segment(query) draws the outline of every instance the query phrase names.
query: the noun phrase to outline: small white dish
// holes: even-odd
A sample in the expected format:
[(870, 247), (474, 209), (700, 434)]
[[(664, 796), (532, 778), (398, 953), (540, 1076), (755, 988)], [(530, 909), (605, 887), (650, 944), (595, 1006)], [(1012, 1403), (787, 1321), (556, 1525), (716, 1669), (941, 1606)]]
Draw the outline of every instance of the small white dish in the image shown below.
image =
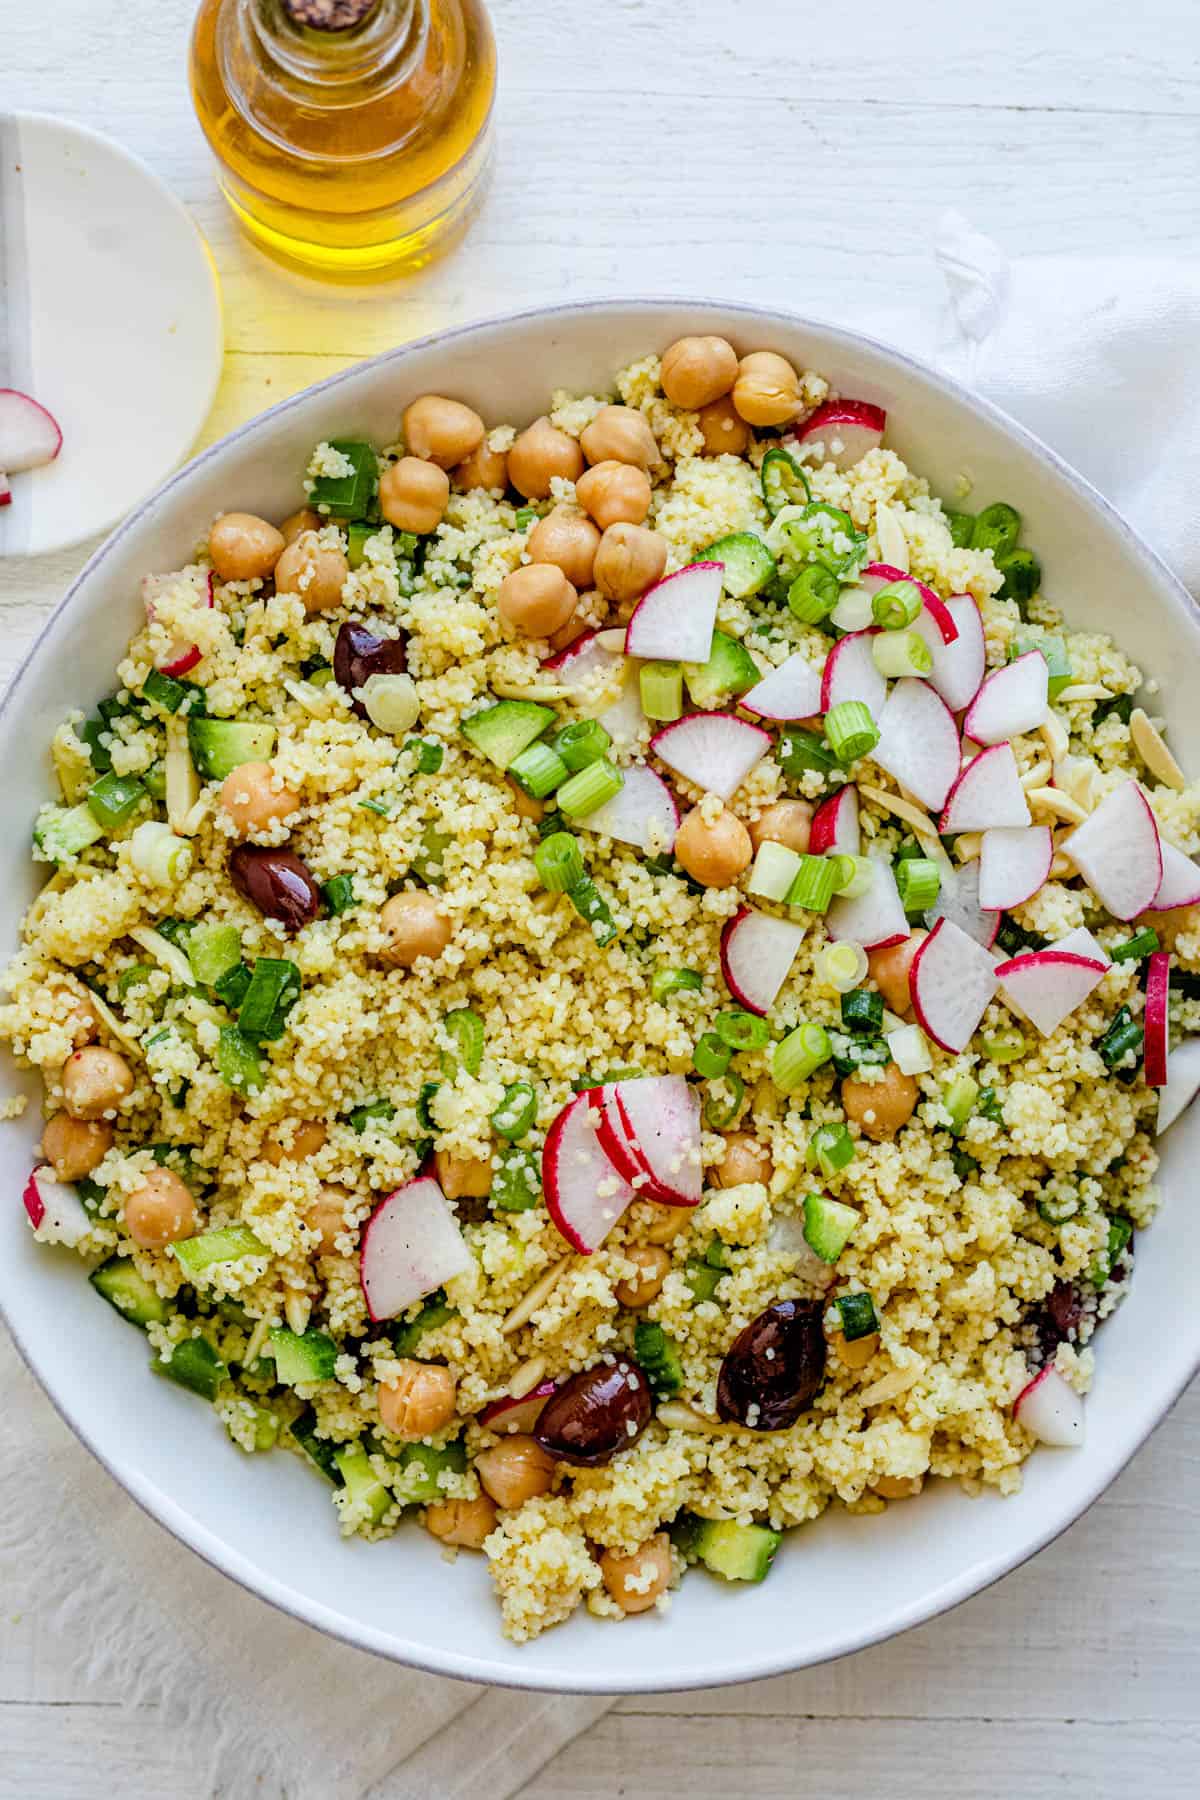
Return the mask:
[(0, 509), (0, 558), (68, 548), (108, 528), (178, 465), (192, 447), (210, 410), (221, 370), (223, 337), (218, 281), (205, 242), (182, 204), (143, 163), (101, 135), (61, 119), (21, 112), (0, 115), (0, 385), (29, 393), (55, 416), (63, 432), (63, 447), (55, 463), (12, 477), (12, 503)]

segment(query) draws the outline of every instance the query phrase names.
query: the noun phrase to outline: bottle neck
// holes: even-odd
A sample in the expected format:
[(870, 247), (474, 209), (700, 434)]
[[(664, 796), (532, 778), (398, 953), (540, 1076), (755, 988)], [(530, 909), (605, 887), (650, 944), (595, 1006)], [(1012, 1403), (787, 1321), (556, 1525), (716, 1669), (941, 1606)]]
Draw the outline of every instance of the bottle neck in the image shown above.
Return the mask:
[(287, 87), (308, 89), (316, 103), (320, 104), (319, 90), (326, 90), (330, 102), (335, 103), (333, 91), (352, 83), (361, 94), (364, 84), (380, 93), (405, 76), (426, 27), (429, 0), (236, 0), (244, 41), (256, 43), (261, 59)]

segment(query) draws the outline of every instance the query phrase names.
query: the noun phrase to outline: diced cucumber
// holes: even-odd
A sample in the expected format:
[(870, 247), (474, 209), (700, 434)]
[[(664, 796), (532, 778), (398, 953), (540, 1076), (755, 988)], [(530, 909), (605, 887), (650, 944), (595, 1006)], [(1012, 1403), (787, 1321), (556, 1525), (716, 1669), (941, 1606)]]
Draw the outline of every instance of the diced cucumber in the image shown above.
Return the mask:
[(131, 1259), (114, 1255), (93, 1270), (89, 1278), (91, 1285), (128, 1321), (143, 1328), (152, 1323), (165, 1323), (171, 1314), (169, 1305), (140, 1273)]
[(1111, 1279), (1115, 1268), (1131, 1242), (1133, 1230), (1130, 1220), (1122, 1215), (1113, 1214), (1108, 1217), (1108, 1235), (1106, 1245), (1095, 1259), (1087, 1276), (1095, 1288), (1100, 1289)]
[(213, 719), (203, 717), (188, 717), (188, 747), (197, 771), (203, 779), (223, 780), (237, 767), (247, 762), (267, 760), (274, 746), (276, 734), (274, 725), (260, 721)]
[(634, 1349), (635, 1359), (644, 1371), (657, 1398), (670, 1398), (679, 1392), (683, 1379), (682, 1365), (678, 1345), (656, 1321), (640, 1320), (635, 1324)]
[(373, 446), (361, 440), (330, 440), (329, 448), (344, 457), (352, 466), (352, 472), (342, 476), (320, 476), (314, 479), (309, 496), (311, 506), (332, 518), (341, 520), (360, 519), (366, 514), (375, 497), (378, 484), (378, 460)]
[(395, 1486), (395, 1497), (406, 1504), (427, 1504), (442, 1498), (444, 1491), (438, 1478), (445, 1471), (463, 1472), (467, 1466), (465, 1448), (461, 1440), (455, 1439), (439, 1449), (420, 1443), (406, 1445), (400, 1457), (400, 1471)]
[(274, 1358), (277, 1378), (280, 1383), (291, 1386), (327, 1380), (333, 1377), (338, 1352), (334, 1341), (323, 1332), (312, 1328), (299, 1335), (284, 1327), (276, 1327), (269, 1332), (270, 1350), (266, 1353)]
[(221, 1028), (214, 1060), (217, 1071), (228, 1086), (240, 1092), (255, 1092), (263, 1086), (266, 1077), (262, 1059), (258, 1046), (245, 1037), (239, 1027), (232, 1025)]
[(240, 1224), (216, 1229), (173, 1243), (170, 1247), (181, 1266), (189, 1276), (198, 1276), (211, 1267), (237, 1260), (245, 1256), (267, 1254), (267, 1248), (248, 1227)]
[(782, 1539), (782, 1533), (760, 1525), (744, 1525), (732, 1520), (688, 1519), (674, 1537), (684, 1554), (699, 1561), (713, 1573), (726, 1580), (758, 1583), (765, 1579)]
[(174, 1346), (170, 1359), (154, 1359), (151, 1365), (154, 1371), (210, 1401), (215, 1400), (220, 1385), (228, 1373), (226, 1366), (206, 1339), (198, 1336), (184, 1339)]
[(147, 794), (145, 783), (136, 776), (121, 776), (109, 771), (89, 789), (86, 802), (90, 811), (105, 830), (115, 829), (127, 822)]
[(87, 804), (83, 803), (72, 808), (50, 806), (42, 809), (33, 832), (33, 842), (46, 858), (56, 863), (68, 861), (104, 836), (104, 828)]
[(718, 561), (724, 564), (722, 584), (726, 592), (734, 598), (744, 598), (758, 593), (776, 574), (776, 563), (765, 543), (753, 534), (743, 532), (728, 535), (712, 543), (698, 553), (694, 560), (699, 562)]
[(728, 1272), (723, 1244), (720, 1239), (714, 1237), (703, 1257), (689, 1257), (685, 1265), (685, 1275), (691, 1292), (693, 1303), (715, 1300), (720, 1282)]
[(861, 1220), (859, 1211), (820, 1194), (810, 1193), (804, 1198), (804, 1237), (810, 1248), (827, 1263), (835, 1262)]
[(540, 1157), (535, 1151), (507, 1146), (499, 1155), (492, 1182), (491, 1199), (494, 1209), (505, 1212), (521, 1212), (530, 1210), (537, 1204), (542, 1192)]
[(557, 716), (550, 707), (533, 702), (504, 700), (471, 715), (462, 722), (461, 728), (465, 737), (500, 770), (506, 770), (515, 758), (544, 732)]
[(812, 502), (811, 487), (805, 470), (782, 445), (773, 445), (765, 453), (760, 469), (760, 483), (765, 505), (773, 519), (787, 505), (803, 505)]
[(772, 840), (764, 840), (757, 851), (747, 886), (748, 894), (780, 902), (785, 901), (800, 870), (801, 858), (799, 854), (787, 846)]
[(346, 1447), (336, 1452), (335, 1461), (343, 1480), (345, 1492), (356, 1511), (364, 1506), (372, 1523), (379, 1523), (392, 1501), (392, 1493), (379, 1478), (371, 1464), (369, 1456), (361, 1444)]
[(278, 1440), (280, 1428), (280, 1421), (277, 1415), (267, 1408), (248, 1401), (243, 1402), (251, 1406), (253, 1415), (253, 1437), (252, 1450), (257, 1453), (265, 1452), (273, 1448)]
[(381, 529), (373, 523), (357, 520), (349, 524), (347, 531), (347, 559), (350, 569), (355, 570), (360, 568), (365, 560), (365, 547), (368, 540)]
[(334, 1485), (339, 1487), (343, 1485), (343, 1477), (337, 1461), (339, 1446), (331, 1440), (319, 1437), (316, 1433), (316, 1417), (314, 1409), (309, 1407), (293, 1421), (288, 1429), (296, 1442), (320, 1473)]
[(762, 675), (750, 654), (740, 642), (719, 630), (714, 630), (709, 658), (705, 664), (684, 664), (684, 675), (691, 698), (697, 706), (704, 706), (713, 701), (739, 695), (758, 683)]
[(446, 1303), (444, 1296), (440, 1290), (425, 1300), (417, 1317), (396, 1327), (393, 1333), (393, 1345), (397, 1357), (412, 1357), (422, 1337), (429, 1331), (447, 1322), (456, 1316), (456, 1311)]
[(359, 1136), (369, 1128), (387, 1123), (395, 1117), (395, 1108), (389, 1100), (382, 1098), (353, 1109), (348, 1116), (348, 1121)]
[(1075, 680), (1063, 635), (1024, 628), (1015, 634), (1008, 653), (1010, 661), (1035, 650), (1040, 651), (1047, 663), (1049, 698), (1054, 699)]
[(193, 976), (202, 985), (213, 986), (241, 961), (241, 941), (236, 928), (230, 924), (200, 925), (188, 936), (186, 952)]

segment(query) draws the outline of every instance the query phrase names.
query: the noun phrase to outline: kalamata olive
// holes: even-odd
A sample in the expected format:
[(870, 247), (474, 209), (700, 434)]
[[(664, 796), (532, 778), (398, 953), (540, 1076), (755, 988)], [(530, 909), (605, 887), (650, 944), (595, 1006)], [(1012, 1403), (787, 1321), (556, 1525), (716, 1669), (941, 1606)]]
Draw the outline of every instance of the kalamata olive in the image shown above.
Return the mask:
[(1038, 1346), (1044, 1359), (1051, 1360), (1061, 1341), (1077, 1342), (1079, 1329), (1087, 1309), (1081, 1289), (1073, 1282), (1064, 1279), (1057, 1282), (1031, 1317), (1037, 1333)]
[(651, 1389), (646, 1375), (637, 1364), (622, 1356), (611, 1362), (601, 1362), (564, 1380), (541, 1413), (534, 1435), (541, 1448), (556, 1459), (580, 1466), (602, 1465), (635, 1442), (650, 1420), (652, 1409)]
[[(335, 643), (333, 663), (335, 681), (352, 697), (353, 690), (363, 687), (371, 675), (406, 672), (406, 634), (381, 639), (360, 622), (348, 621), (340, 626)], [(360, 717), (368, 717), (363, 703), (352, 698), (352, 710)]]
[(786, 1300), (773, 1303), (740, 1332), (723, 1359), (717, 1385), (717, 1412), (722, 1421), (739, 1423), (759, 1432), (788, 1428), (810, 1405), (823, 1382), (826, 1362), (826, 1343), (822, 1322), (822, 1304), (813, 1300)]
[(229, 860), (230, 877), (238, 891), (265, 916), (280, 921), (289, 933), (294, 933), (317, 917), (321, 909), (321, 895), (317, 882), (303, 861), (289, 849), (240, 844), (233, 851)]

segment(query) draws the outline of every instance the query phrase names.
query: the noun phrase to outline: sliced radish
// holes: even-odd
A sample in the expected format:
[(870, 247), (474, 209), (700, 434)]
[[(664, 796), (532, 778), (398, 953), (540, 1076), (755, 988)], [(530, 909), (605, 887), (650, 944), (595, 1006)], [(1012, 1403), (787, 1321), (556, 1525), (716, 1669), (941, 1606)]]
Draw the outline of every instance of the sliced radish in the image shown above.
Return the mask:
[(727, 801), (772, 744), (771, 736), (764, 730), (727, 712), (695, 713), (661, 728), (651, 740), (650, 748), (667, 765), (695, 785)]
[(963, 717), (963, 734), (982, 745), (995, 745), (1041, 726), (1046, 720), (1049, 710), (1048, 687), (1049, 672), (1046, 660), (1040, 650), (1033, 650), (989, 674)]
[(809, 853), (815, 855), (833, 853), (857, 856), (861, 850), (861, 838), (858, 790), (851, 784), (845, 784), (820, 804), (813, 815), (810, 828)]
[(626, 671), (617, 697), (606, 704), (599, 712), (585, 707), (585, 713), (593, 713), (608, 732), (617, 750), (633, 751), (640, 746), (647, 726), (647, 721), (641, 705), (639, 683), (634, 672), (634, 666), (631, 662), (626, 664)]
[(503, 1396), (485, 1406), (478, 1415), (478, 1424), (500, 1435), (525, 1434), (532, 1432), (547, 1402), (556, 1390), (557, 1384), (553, 1379), (545, 1379), (522, 1397)]
[(878, 716), (879, 741), (870, 754), (873, 761), (929, 808), (942, 808), (959, 774), (961, 763), (960, 741), (954, 717), (940, 696), (923, 679), (905, 678), (897, 682)]
[(675, 1197), (656, 1185), (636, 1143), (628, 1130), (617, 1099), (616, 1083), (587, 1090), (593, 1111), (593, 1120), (600, 1146), (620, 1177), (634, 1189), (637, 1197), (663, 1204), (675, 1204)]
[(89, 1230), (91, 1222), (75, 1187), (71, 1184), (58, 1181), (50, 1165), (40, 1165), (31, 1172), (22, 1196), (24, 1207), (39, 1241), (46, 1243), (60, 1243), (70, 1247), (76, 1246)]
[(371, 1320), (389, 1319), (472, 1266), (472, 1260), (453, 1211), (435, 1178), (423, 1175), (394, 1190), (375, 1209), (367, 1223), (360, 1252), (360, 1282)]
[(593, 631), (582, 636), (543, 664), (543, 669), (554, 674), (557, 683), (568, 688), (576, 689), (590, 682), (599, 674), (608, 675), (614, 672), (624, 659), (622, 650), (611, 647), (604, 642), (611, 634), (607, 632)]
[(1047, 1364), (1019, 1393), (1013, 1405), (1014, 1419), (1044, 1444), (1056, 1447), (1077, 1447), (1083, 1445), (1085, 1433), (1083, 1401), (1051, 1364)]
[(913, 958), (910, 975), (910, 989), (917, 1019), (923, 1030), (944, 1049), (956, 1053), (966, 1048), (996, 990), (996, 973), (989, 952), (946, 917), (939, 918)]
[(1160, 836), (1160, 849), (1163, 866), (1163, 876), (1151, 906), (1145, 910), (1152, 913), (1200, 903), (1200, 869), (1194, 861)]
[(996, 965), (995, 974), (1006, 997), (1010, 997), (1041, 1035), (1047, 1037), (1081, 1004), (1104, 977), (1109, 966), (1108, 960), (1053, 946), (1048, 949), (1022, 954)]
[(979, 865), (979, 900), (982, 908), (1008, 910), (1031, 898), (1048, 879), (1053, 853), (1052, 830), (1046, 826), (990, 828), (983, 833)]
[(63, 441), (61, 429), (53, 416), (39, 403), (18, 390), (4, 388), (0, 390), (0, 467), (12, 475), (51, 463), (58, 455)]
[(946, 603), (929, 587), (915, 577), (887, 564), (880, 563), (869, 565), (857, 578), (857, 583), (872, 595), (881, 588), (900, 581), (907, 582), (919, 591), (923, 604), (922, 611), (914, 622), (916, 628), (924, 622), (931, 626), (940, 644), (947, 645), (953, 643), (958, 635), (958, 627)]
[(672, 851), (679, 820), (678, 808), (670, 790), (658, 775), (644, 764), (634, 764), (623, 769), (624, 785), (614, 797), (580, 821), (586, 829), (638, 848), (648, 855), (663, 855)]
[[(198, 646), (177, 641), (169, 647), (164, 659), (156, 665), (161, 673), (174, 677), (185, 674), (201, 660), (202, 653)], [(153, 622), (156, 615), (155, 601), (181, 578), (176, 574), (162, 575), (148, 575), (143, 578), (142, 595), (148, 621)], [(188, 578), (196, 591), (197, 602), (211, 608), (215, 605), (214, 577), (212, 571), (192, 570)]]
[(626, 635), (627, 654), (644, 659), (706, 663), (710, 655), (724, 568), (721, 562), (694, 563), (660, 580), (642, 596), (629, 622)]
[(790, 721), (812, 717), (821, 711), (821, 674), (799, 653), (794, 653), (753, 687), (741, 696), (738, 703), (743, 709), (760, 717), (778, 721)]
[(658, 1076), (617, 1082), (616, 1098), (626, 1132), (649, 1175), (656, 1191), (678, 1205), (697, 1205), (702, 1194), (700, 1098), (683, 1076)]
[(592, 1117), (593, 1109), (589, 1093), (580, 1094), (561, 1111), (551, 1127), (543, 1149), (543, 1186), (549, 1214), (561, 1235), (581, 1254), (590, 1254), (598, 1248), (634, 1198), (634, 1188), (620, 1176), (601, 1146)]
[(944, 916), (986, 949), (990, 949), (998, 933), (1001, 916), (1000, 911), (983, 908), (980, 903), (980, 863), (976, 860), (960, 867), (942, 865), (939, 894), (926, 916), (931, 923)]
[(1152, 904), (1163, 882), (1164, 862), (1157, 824), (1149, 803), (1136, 780), (1130, 779), (1113, 790), (1065, 842), (1063, 848), (1112, 917), (1123, 920), (1133, 919)]
[(743, 907), (723, 928), (720, 944), (721, 966), (729, 991), (740, 1004), (759, 1016), (767, 1014), (786, 980), (805, 935), (805, 928), (801, 925)]
[(1166, 952), (1156, 952), (1148, 958), (1144, 1019), (1144, 1079), (1148, 1086), (1163, 1088), (1167, 1081), (1169, 1041), (1168, 1034), (1168, 1014), (1170, 955)]
[(1160, 1088), (1156, 1132), (1161, 1136), (1188, 1107), (1200, 1088), (1200, 1037), (1182, 1043), (1168, 1054), (1166, 1084)]
[(839, 470), (847, 470), (881, 444), (886, 426), (886, 411), (872, 404), (850, 399), (823, 402), (794, 435), (794, 441), (814, 451), (825, 460), (831, 460)]
[(952, 788), (939, 824), (941, 834), (1028, 826), (1032, 822), (1027, 801), (1021, 785), (1011, 744), (1004, 743), (983, 750), (967, 764)]
[(11, 487), (6, 474), (0, 469), (0, 508), (12, 504), (12, 496)]
[(944, 606), (955, 626), (957, 635), (952, 642), (946, 642), (942, 631), (925, 608), (913, 624), (930, 649), (934, 666), (927, 679), (954, 713), (959, 713), (973, 701), (983, 682), (986, 671), (986, 641), (979, 607), (970, 595), (952, 597)]
[(859, 943), (867, 950), (881, 948), (904, 941), (910, 934), (910, 927), (897, 888), (892, 865), (881, 857), (871, 857), (875, 875), (865, 893), (855, 898), (834, 898), (826, 916), (826, 931), (833, 940)]
[(822, 676), (820, 703), (820, 712), (827, 713), (836, 705), (849, 701), (857, 701), (866, 705), (874, 720), (878, 722), (886, 697), (886, 683), (876, 666), (871, 653), (871, 643), (875, 633), (872, 629), (850, 633), (836, 642), (829, 651)]

